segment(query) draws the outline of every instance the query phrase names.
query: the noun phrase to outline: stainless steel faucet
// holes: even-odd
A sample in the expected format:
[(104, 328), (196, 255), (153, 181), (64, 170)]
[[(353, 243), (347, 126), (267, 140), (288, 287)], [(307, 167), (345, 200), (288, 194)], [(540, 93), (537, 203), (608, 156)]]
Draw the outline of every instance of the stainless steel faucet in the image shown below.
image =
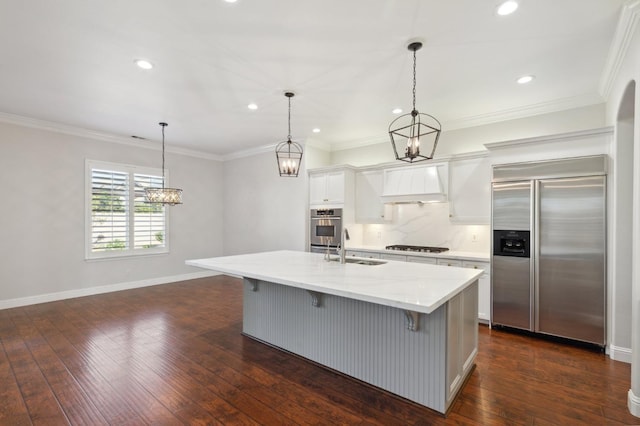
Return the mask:
[(345, 265), (346, 261), (346, 254), (345, 241), (350, 239), (349, 233), (347, 228), (343, 228), (343, 230), (341, 234), (341, 240), (339, 249), (340, 259), (340, 263)]

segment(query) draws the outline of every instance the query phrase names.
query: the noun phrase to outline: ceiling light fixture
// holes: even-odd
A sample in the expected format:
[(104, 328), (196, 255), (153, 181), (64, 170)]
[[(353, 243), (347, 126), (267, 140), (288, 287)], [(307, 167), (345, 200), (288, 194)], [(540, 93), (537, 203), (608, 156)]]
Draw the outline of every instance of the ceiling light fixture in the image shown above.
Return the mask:
[(321, 129), (317, 128), (315, 128), (311, 130), (313, 131), (311, 132), (316, 133), (320, 133)]
[(400, 108), (396, 108), (392, 110), (392, 113), (395, 114), (400, 114), (404, 111)]
[(518, 6), (517, 2), (513, 0), (509, 0), (500, 4), (497, 9), (497, 14), (503, 16), (509, 15), (513, 13), (517, 10)]
[(276, 155), (280, 176), (285, 177), (297, 177), (300, 167), (303, 151), (301, 145), (291, 140), (291, 99), (295, 94), (292, 92), (288, 91), (283, 94), (288, 98), (288, 136), (286, 141), (278, 143), (276, 147)]
[(154, 67), (152, 63), (146, 60), (142, 59), (137, 59), (133, 61), (138, 67), (145, 70), (149, 70), (153, 68)]
[[(434, 117), (427, 114), (419, 113), (416, 109), (416, 51), (423, 47), (421, 42), (416, 41), (410, 43), (407, 47), (413, 54), (413, 108), (411, 113), (402, 115), (391, 122), (389, 129), (389, 133), (394, 152), (397, 160), (405, 161), (410, 163), (420, 161), (432, 159), (434, 155), (441, 131), (441, 123)], [(399, 147), (402, 151), (404, 148), (397, 146), (406, 139), (406, 148), (400, 154)], [(422, 152), (427, 154), (421, 154), (422, 147)]]
[(257, 110), (258, 108), (257, 104), (253, 103), (251, 103), (247, 105), (248, 109), (253, 110)]
[(162, 188), (151, 187), (145, 188), (145, 202), (171, 205), (182, 204), (182, 189), (170, 188), (165, 187), (165, 128), (168, 124), (164, 122), (160, 122), (159, 124), (162, 128)]
[(531, 82), (534, 80), (535, 76), (531, 75), (526, 75), (521, 77), (516, 80), (518, 84), (526, 84)]

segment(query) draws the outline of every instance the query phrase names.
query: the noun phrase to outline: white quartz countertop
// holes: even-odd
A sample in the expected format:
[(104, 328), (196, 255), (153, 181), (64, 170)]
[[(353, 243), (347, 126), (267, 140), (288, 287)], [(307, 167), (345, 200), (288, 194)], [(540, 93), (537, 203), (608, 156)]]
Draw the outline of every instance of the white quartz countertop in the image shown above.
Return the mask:
[(187, 260), (185, 264), (228, 274), (256, 279), (304, 289), (428, 314), (434, 311), (473, 282), (482, 274), (481, 270), (385, 260), (386, 263), (378, 265), (363, 265), (351, 263), (328, 262), (323, 259), (324, 254), (293, 251), (274, 251), (260, 253), (191, 260)]
[(425, 257), (464, 260), (483, 262), (490, 262), (490, 256), (488, 252), (457, 251), (453, 250), (449, 250), (445, 252), (437, 253), (428, 253), (394, 250), (389, 250), (382, 246), (353, 246), (347, 245), (347, 250), (378, 253)]

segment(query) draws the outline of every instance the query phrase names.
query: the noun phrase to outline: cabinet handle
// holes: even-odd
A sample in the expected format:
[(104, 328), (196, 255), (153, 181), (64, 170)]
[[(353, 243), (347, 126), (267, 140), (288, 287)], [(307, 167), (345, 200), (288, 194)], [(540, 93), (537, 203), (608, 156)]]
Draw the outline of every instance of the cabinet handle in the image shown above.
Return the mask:
[(476, 265), (474, 265), (474, 269), (478, 269), (478, 266)]
[(324, 202), (327, 202), (329, 200), (327, 199), (323, 199)]

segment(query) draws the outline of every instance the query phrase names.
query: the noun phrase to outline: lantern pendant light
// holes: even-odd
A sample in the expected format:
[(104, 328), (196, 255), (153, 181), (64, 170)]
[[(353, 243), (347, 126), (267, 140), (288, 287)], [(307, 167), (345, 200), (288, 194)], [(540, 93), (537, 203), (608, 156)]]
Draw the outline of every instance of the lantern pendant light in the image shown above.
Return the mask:
[(283, 94), (288, 98), (288, 136), (286, 141), (278, 143), (276, 147), (276, 155), (279, 172), (281, 177), (297, 177), (299, 172), (303, 151), (302, 146), (299, 144), (291, 140), (291, 99), (295, 94), (292, 92), (288, 91)]
[(162, 129), (162, 188), (153, 188), (151, 187), (145, 188), (145, 202), (152, 203), (156, 203), (166, 205), (171, 205), (182, 204), (182, 189), (170, 188), (165, 187), (165, 128), (168, 124), (164, 122), (159, 123)]
[(408, 49), (413, 52), (413, 106), (412, 110), (409, 114), (405, 114), (392, 121), (389, 127), (389, 133), (396, 159), (410, 163), (432, 159), (434, 155), (441, 131), (441, 123), (434, 117), (427, 114), (419, 113), (416, 108), (416, 51), (423, 47), (421, 42), (415, 41), (408, 44)]

